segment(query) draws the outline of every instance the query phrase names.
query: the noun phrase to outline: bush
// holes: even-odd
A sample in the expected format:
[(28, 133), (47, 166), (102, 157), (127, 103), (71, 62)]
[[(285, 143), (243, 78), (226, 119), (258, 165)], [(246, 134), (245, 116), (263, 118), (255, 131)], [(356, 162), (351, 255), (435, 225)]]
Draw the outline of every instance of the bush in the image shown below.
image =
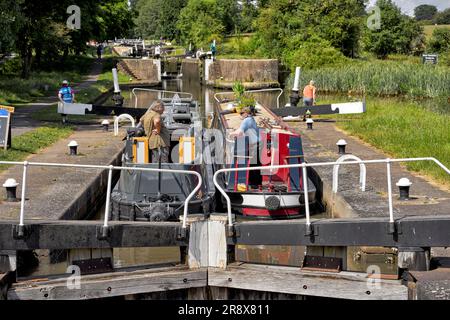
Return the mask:
[(436, 52), (441, 53), (450, 50), (450, 29), (444, 28), (436, 28), (433, 32), (433, 33), (428, 45), (428, 49), (433, 52)]
[(292, 70), (299, 66), (305, 69), (315, 69), (330, 66), (338, 66), (350, 61), (340, 51), (332, 47), (329, 42), (319, 38), (315, 38), (304, 42), (293, 40), (292, 41), (288, 49), (283, 52), (283, 62)]

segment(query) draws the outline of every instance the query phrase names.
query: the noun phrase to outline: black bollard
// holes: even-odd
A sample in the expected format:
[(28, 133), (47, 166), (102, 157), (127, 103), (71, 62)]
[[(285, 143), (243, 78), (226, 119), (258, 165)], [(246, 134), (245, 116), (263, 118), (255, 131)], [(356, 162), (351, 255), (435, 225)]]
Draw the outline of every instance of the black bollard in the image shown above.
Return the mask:
[(341, 155), (345, 155), (346, 153), (345, 149), (346, 149), (347, 142), (343, 139), (341, 139), (335, 144), (338, 145), (339, 151), (337, 152)]
[(70, 155), (73, 156), (77, 155), (77, 151), (78, 143), (74, 140), (72, 140), (68, 145), (68, 146), (70, 150)]
[(6, 189), (6, 193), (7, 197), (5, 201), (8, 202), (17, 202), (18, 200), (16, 196), (16, 191), (18, 184), (15, 179), (9, 178), (11, 179), (7, 179), (3, 185)]
[(410, 200), (409, 191), (410, 193), (410, 187), (412, 184), (409, 179), (405, 178), (401, 178), (396, 184), (399, 188), (400, 198), (398, 199), (403, 201), (407, 200)]

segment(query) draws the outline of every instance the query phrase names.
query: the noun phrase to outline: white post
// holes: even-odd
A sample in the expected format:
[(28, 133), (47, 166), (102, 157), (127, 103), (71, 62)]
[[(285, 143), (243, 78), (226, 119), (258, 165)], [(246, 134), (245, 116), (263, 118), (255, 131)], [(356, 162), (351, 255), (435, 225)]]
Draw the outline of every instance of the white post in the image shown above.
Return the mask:
[(120, 93), (120, 90), (118, 76), (117, 69), (115, 68), (113, 68), (112, 71), (114, 87), (114, 93)]
[(19, 225), (22, 226), (24, 225), (24, 210), (25, 202), (26, 188), (26, 184), (27, 170), (28, 162), (26, 161), (24, 161), (23, 166), (23, 177), (22, 182), (21, 201), (20, 216)]
[(389, 210), (389, 221), (390, 223), (394, 223), (393, 212), (392, 190), (391, 177), (391, 166), (390, 159), (386, 159), (387, 165), (387, 174), (388, 192)]
[(305, 213), (306, 217), (307, 233), (310, 227), (310, 214), (308, 189), (308, 185), (307, 170), (306, 166), (303, 163), (302, 172), (304, 197), (305, 205)]
[(112, 180), (112, 175), (113, 167), (111, 164), (109, 167), (108, 177), (107, 188), (106, 200), (104, 216), (104, 227), (106, 228), (108, 227), (108, 223), (110, 207), (110, 199)]
[(295, 91), (299, 91), (299, 85), (300, 79), (301, 69), (300, 67), (296, 67), (294, 82), (294, 85), (292, 90)]
[(143, 52), (145, 49), (145, 40), (144, 39), (142, 40)]

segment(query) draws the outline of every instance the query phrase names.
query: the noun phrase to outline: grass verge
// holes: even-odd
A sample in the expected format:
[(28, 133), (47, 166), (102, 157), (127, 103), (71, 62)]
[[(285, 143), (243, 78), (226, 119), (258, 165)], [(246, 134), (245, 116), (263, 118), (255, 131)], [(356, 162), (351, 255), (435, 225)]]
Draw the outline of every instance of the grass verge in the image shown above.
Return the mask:
[[(345, 116), (346, 119), (351, 119), (351, 121), (343, 121), (344, 116), (337, 116), (337, 124), (340, 128), (382, 150), (394, 158), (434, 157), (440, 161), (446, 166), (450, 168), (450, 115), (433, 112), (417, 102), (394, 98), (386, 99), (373, 98), (367, 100), (367, 112), (361, 115)], [(412, 171), (427, 175), (446, 186), (450, 186), (450, 176), (434, 163), (422, 161), (406, 163), (407, 168)]]
[[(35, 154), (42, 149), (51, 145), (61, 139), (66, 138), (72, 134), (74, 130), (74, 128), (70, 126), (63, 126), (58, 125), (54, 126), (45, 126), (12, 138), (12, 148), (7, 150), (0, 150), (0, 161), (21, 161), (25, 159), (31, 154)], [(0, 171), (6, 169), (8, 165), (0, 165)]]

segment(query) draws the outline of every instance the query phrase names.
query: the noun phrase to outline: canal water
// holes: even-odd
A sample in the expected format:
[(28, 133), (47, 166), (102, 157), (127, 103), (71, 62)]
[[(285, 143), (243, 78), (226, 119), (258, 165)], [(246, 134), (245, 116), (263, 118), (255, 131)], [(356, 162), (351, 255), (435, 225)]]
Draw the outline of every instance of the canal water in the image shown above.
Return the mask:
[[(121, 248), (113, 250), (113, 262), (115, 268), (170, 263), (177, 264), (180, 260), (180, 251), (178, 247), (162, 247), (158, 248)], [(243, 246), (237, 249), (237, 260), (285, 265), (299, 265), (303, 258), (305, 247), (260, 246)], [(68, 257), (74, 253), (67, 250), (35, 250), (32, 257), (28, 256), (24, 263), (27, 268), (20, 270), (19, 275), (37, 277), (66, 273), (69, 264)], [(214, 94), (225, 91), (205, 87), (200, 84), (200, 80), (197, 73), (190, 74), (185, 72), (182, 78), (163, 80), (162, 85), (159, 89), (171, 91), (187, 92), (192, 94), (194, 100), (198, 100), (203, 119), (206, 119), (208, 112), (212, 112), (212, 108), (214, 104)], [(157, 93), (143, 90), (135, 90), (135, 92), (127, 91), (121, 92), (125, 99), (124, 106), (148, 108), (152, 101), (157, 98)], [(276, 107), (279, 91), (254, 93), (255, 99), (264, 105)], [(279, 105), (284, 106), (289, 99), (287, 90), (279, 98)], [(104, 207), (94, 214), (92, 219), (102, 220), (104, 213)], [(40, 262), (33, 267), (29, 267), (34, 262)], [(84, 252), (84, 257), (89, 257), (89, 253)]]

